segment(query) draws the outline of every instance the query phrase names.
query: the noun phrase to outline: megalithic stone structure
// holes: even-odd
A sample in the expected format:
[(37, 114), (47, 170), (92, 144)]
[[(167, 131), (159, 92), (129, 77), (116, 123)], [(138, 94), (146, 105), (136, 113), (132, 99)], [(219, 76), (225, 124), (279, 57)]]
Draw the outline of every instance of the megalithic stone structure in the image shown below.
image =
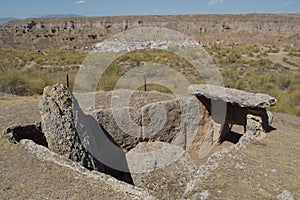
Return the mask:
[(272, 120), (272, 114), (265, 108), (276, 105), (277, 99), (266, 94), (245, 92), (240, 90), (213, 85), (205, 84), (198, 85), (192, 85), (188, 87), (190, 94), (195, 95), (201, 103), (201, 107), (203, 108), (206, 118), (204, 121), (205, 123), (203, 132), (206, 134), (205, 138), (202, 134), (200, 138), (204, 138), (200, 151), (200, 157), (205, 156), (212, 148), (216, 143), (224, 141), (230, 132), (233, 124), (242, 125), (244, 128), (244, 132), (251, 131), (261, 139), (268, 130), (269, 125)]

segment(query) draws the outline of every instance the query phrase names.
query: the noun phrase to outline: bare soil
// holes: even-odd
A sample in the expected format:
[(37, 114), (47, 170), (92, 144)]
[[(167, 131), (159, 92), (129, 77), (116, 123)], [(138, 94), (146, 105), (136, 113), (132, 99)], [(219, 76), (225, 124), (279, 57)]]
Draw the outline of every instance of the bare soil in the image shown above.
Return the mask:
[(205, 179), (201, 188), (203, 190), (209, 190), (210, 194), (209, 199), (274, 199), (286, 189), (293, 194), (295, 199), (300, 199), (300, 151), (299, 147), (300, 141), (300, 118), (288, 114), (275, 113), (273, 125), (277, 130), (270, 132), (262, 142), (255, 142), (245, 149), (233, 154), (226, 155), (221, 161), (217, 169), (211, 172), (209, 176)]
[[(32, 155), (26, 154), (24, 149), (19, 145), (15, 145), (8, 142), (3, 138), (0, 138), (0, 199), (130, 199), (131, 197), (127, 194), (121, 191), (117, 191), (111, 188), (111, 186), (105, 183), (90, 179), (68, 168), (57, 165), (51, 162), (42, 162)], [(0, 128), (1, 132), (8, 126), (27, 123), (33, 123), (39, 120), (38, 105), (39, 98), (30, 97), (0, 96)]]
[[(291, 56), (287, 53), (289, 52), (284, 52), (282, 48), (281, 51), (277, 53), (269, 53), (267, 57), (270, 60), (274, 63), (278, 63), (282, 65), (284, 67), (289, 69), (296, 70), (298, 69), (298, 66), (296, 66), (289, 64), (290, 63), (295, 63), (294, 64), (296, 65), (300, 63), (300, 57), (295, 56)], [(283, 60), (286, 59), (289, 63), (288, 63)]]

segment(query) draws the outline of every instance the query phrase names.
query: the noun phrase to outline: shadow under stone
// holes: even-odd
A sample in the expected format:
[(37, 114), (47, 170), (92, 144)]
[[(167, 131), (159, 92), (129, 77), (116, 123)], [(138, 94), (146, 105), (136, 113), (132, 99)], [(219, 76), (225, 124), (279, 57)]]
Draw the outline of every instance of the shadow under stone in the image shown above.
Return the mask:
[(268, 133), (269, 133), (275, 130), (278, 130), (276, 128), (268, 124), (264, 126), (264, 128), (267, 134)]
[(101, 124), (99, 124), (93, 116), (84, 114), (78, 104), (77, 100), (73, 97), (73, 106), (75, 117), (74, 115), (75, 120), (76, 128), (81, 140), (89, 154), (93, 156), (94, 159), (97, 163), (102, 165), (104, 169), (103, 173), (109, 174), (119, 180), (133, 185), (133, 179), (132, 179), (124, 151), (120, 148), (117, 145), (109, 133), (105, 130)]
[(10, 142), (14, 143), (18, 143), (19, 142), (23, 139), (27, 139), (31, 140), (37, 144), (40, 145), (44, 146), (48, 148), (48, 144), (46, 139), (41, 129), (41, 124), (39, 123), (35, 124), (33, 124), (23, 125), (11, 127), (9, 128), (5, 131), (9, 138), (8, 138)]
[[(74, 119), (76, 126), (76, 134), (78, 134), (80, 138), (80, 142), (84, 144), (84, 148), (87, 153), (82, 163), (84, 167), (90, 170), (95, 170), (112, 176), (119, 180), (133, 185), (133, 180), (130, 173), (126, 158), (125, 153), (121, 148), (119, 148), (110, 135), (103, 127), (103, 126), (98, 123), (93, 116), (87, 115), (83, 113), (78, 104), (76, 100), (73, 97), (73, 103), (74, 115), (76, 112), (76, 119)], [(44, 146), (48, 148), (48, 143), (46, 138), (41, 128), (41, 124), (40, 122), (36, 124), (23, 125), (7, 128), (5, 132), (6, 136), (10, 142), (14, 143), (18, 143), (23, 139), (27, 139), (31, 140), (37, 144)], [(89, 160), (92, 160), (93, 165), (90, 164)]]
[(243, 134), (237, 133), (233, 131), (231, 131), (227, 133), (224, 137), (220, 138), (220, 143), (222, 143), (226, 141), (236, 144), (238, 143)]

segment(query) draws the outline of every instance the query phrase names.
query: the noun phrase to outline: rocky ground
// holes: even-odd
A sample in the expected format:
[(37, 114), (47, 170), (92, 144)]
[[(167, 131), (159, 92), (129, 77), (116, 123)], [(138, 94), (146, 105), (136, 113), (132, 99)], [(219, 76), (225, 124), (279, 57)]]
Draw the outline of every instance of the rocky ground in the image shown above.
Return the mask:
[[(293, 195), (294, 199), (300, 198), (299, 187), (300, 189), (300, 177), (299, 173), (300, 165), (300, 151), (298, 147), (300, 142), (300, 118), (284, 114), (275, 113), (275, 118), (273, 126), (278, 129), (268, 134), (262, 142), (256, 142), (252, 144), (247, 148), (242, 150), (237, 153), (231, 153), (225, 156), (220, 162), (217, 168), (208, 175), (199, 187), (199, 192), (202, 192), (202, 198), (207, 197), (207, 199), (276, 199), (279, 194), (287, 196)], [(87, 177), (63, 166), (59, 166), (51, 162), (41, 161), (32, 155), (25, 153), (24, 149), (19, 145), (11, 144), (0, 138), (0, 195), (1, 199), (132, 199), (132, 196), (126, 192), (113, 188), (108, 184), (102, 181), (98, 181)], [(37, 110), (37, 103), (41, 97), (28, 97), (0, 96), (0, 130), (2, 131), (7, 127), (16, 124), (32, 123), (39, 120), (39, 114)]]

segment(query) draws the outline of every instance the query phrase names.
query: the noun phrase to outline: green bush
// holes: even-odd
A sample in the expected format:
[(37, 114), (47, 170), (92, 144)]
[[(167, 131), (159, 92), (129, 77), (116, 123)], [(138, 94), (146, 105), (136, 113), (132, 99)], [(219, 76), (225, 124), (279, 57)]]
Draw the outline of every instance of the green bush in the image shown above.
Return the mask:
[(12, 70), (11, 71), (5, 72), (0, 74), (0, 91), (3, 93), (5, 93), (17, 95), (31, 95), (31, 92), (29, 87), (27, 83), (26, 82), (25, 78), (21, 72), (20, 71)]

